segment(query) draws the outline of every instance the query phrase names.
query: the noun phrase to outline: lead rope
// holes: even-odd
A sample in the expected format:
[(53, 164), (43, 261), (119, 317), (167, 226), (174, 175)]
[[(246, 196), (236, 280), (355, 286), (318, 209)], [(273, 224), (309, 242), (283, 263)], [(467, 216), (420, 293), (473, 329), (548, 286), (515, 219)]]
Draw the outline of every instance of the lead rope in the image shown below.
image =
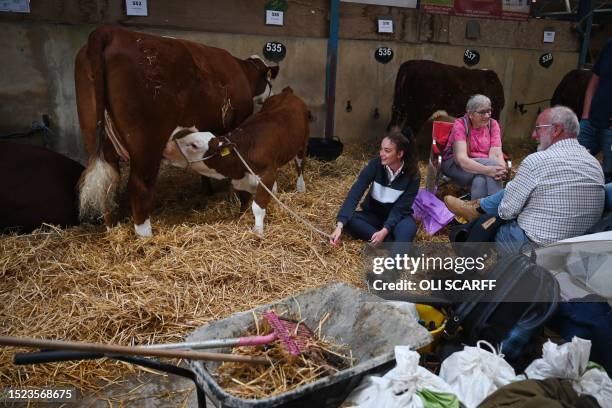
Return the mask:
[(256, 175), (247, 163), (239, 152), (236, 147), (232, 147), (234, 151), (250, 173), (257, 179), (258, 184), (260, 184), (269, 195), (283, 208), (292, 215), (296, 219), (304, 224), (313, 231), (323, 236), (328, 240), (331, 235), (322, 231), (306, 220), (302, 218), (276, 197), (274, 193), (262, 182), (260, 176)]

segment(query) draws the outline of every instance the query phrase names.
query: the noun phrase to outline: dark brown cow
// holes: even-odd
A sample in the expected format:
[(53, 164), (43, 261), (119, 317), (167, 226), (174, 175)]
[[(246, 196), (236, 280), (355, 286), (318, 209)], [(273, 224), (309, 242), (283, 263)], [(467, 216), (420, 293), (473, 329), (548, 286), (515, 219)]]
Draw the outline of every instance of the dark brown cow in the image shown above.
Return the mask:
[[(491, 100), (492, 106), (492, 117), (498, 119), (505, 102), (503, 87), (495, 71), (459, 67), (426, 60), (414, 60), (405, 62), (401, 65), (396, 78), (391, 120), (387, 128), (397, 126), (403, 129), (407, 127), (417, 136), (421, 127), (433, 113), (442, 109), (452, 116), (462, 116), (465, 112), (465, 106), (470, 95), (481, 94), (488, 96)], [(431, 140), (431, 136), (423, 140), (416, 140), (420, 160), (426, 160), (429, 154)]]
[(551, 99), (550, 106), (562, 105), (568, 107), (573, 110), (580, 119), (582, 117), (582, 113), (584, 101), (584, 97), (587, 87), (592, 75), (592, 71), (575, 69), (575, 70), (570, 71), (565, 75), (556, 88)]
[(127, 31), (116, 27), (101, 27), (91, 33), (87, 44), (77, 54), (75, 68), (75, 77), (79, 120), (90, 162), (81, 182), (81, 217), (104, 214), (107, 227), (114, 225), (115, 192), (119, 179), (118, 164), (120, 157), (131, 162), (128, 186), (136, 234), (149, 237), (152, 233), (149, 218), (153, 202), (153, 193), (163, 151), (170, 134), (177, 125), (196, 126), (200, 129), (224, 133), (242, 122), (252, 113), (254, 96), (267, 97), (271, 90), (270, 79), (276, 77), (279, 67), (269, 67), (257, 56), (243, 60), (237, 59), (224, 50), (187, 41)]
[(36, 146), (3, 142), (0, 145), (0, 233), (7, 230), (28, 233), (45, 223), (63, 226), (69, 226), (78, 224), (78, 198), (76, 189), (78, 180), (84, 168), (82, 165), (60, 154)]
[(270, 195), (247, 170), (236, 151), (244, 158), (248, 165), (268, 189), (274, 190), (278, 169), (295, 158), (298, 178), (296, 187), (298, 191), (305, 191), (303, 172), (305, 152), (309, 134), (308, 113), (307, 107), (301, 99), (294, 95), (292, 89), (287, 87), (280, 94), (268, 98), (259, 112), (248, 119), (238, 128), (225, 136), (217, 137), (209, 132), (194, 132), (195, 129), (177, 128), (164, 151), (164, 156), (174, 165), (180, 167), (190, 166), (199, 173), (217, 179), (230, 178), (235, 189), (246, 194), (240, 194), (241, 202), (241, 210), (245, 210), (250, 195), (254, 194), (252, 208), (255, 218), (254, 232), (263, 236), (263, 222)]

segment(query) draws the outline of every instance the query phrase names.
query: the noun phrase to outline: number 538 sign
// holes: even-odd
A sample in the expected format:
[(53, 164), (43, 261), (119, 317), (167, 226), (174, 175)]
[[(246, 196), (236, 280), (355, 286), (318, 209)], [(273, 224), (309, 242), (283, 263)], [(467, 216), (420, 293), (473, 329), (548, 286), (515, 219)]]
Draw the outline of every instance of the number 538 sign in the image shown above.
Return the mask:
[(129, 16), (148, 16), (147, 7), (147, 0), (126, 0), (126, 14)]

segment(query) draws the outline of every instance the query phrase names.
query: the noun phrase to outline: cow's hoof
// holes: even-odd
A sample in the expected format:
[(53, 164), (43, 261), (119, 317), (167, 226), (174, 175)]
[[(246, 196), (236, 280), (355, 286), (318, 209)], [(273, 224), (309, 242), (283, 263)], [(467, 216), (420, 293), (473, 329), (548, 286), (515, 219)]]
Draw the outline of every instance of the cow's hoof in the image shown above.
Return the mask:
[(109, 232), (110, 232), (116, 229), (121, 227), (123, 225), (119, 222), (117, 222), (112, 225), (105, 225), (106, 231)]
[(254, 226), (252, 230), (252, 232), (260, 238), (263, 238), (264, 236), (264, 232), (263, 227), (255, 226)]
[(135, 231), (138, 236), (143, 237), (151, 237), (153, 236), (150, 221), (150, 219), (147, 219), (143, 224), (139, 225), (135, 225)]
[(296, 184), (296, 190), (299, 192), (305, 192), (306, 190), (305, 182), (302, 176), (299, 176), (299, 177)]

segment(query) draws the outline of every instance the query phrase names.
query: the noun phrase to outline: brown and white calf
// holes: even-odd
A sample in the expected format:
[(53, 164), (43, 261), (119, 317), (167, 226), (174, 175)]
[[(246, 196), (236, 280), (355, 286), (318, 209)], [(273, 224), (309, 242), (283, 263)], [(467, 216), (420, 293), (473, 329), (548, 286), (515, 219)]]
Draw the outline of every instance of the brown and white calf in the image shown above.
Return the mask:
[[(195, 131), (198, 129), (178, 127), (172, 134), (164, 152), (164, 157), (177, 167), (189, 167), (201, 174), (216, 179), (230, 178), (233, 188), (238, 191), (241, 203), (241, 211), (245, 210), (250, 196), (254, 194), (252, 209), (255, 219), (254, 232), (263, 236), (263, 223), (270, 195), (258, 182), (259, 177), (268, 189), (274, 190), (279, 168), (290, 161), (295, 160), (298, 177), (296, 187), (298, 191), (306, 191), (303, 175), (304, 161), (309, 133), (308, 111), (304, 102), (294, 94), (291, 88), (287, 87), (280, 94), (269, 97), (264, 103), (261, 111), (250, 117), (238, 128), (224, 136), (217, 137), (213, 133)], [(252, 176), (236, 153), (235, 148), (257, 176)]]
[(277, 76), (279, 67), (270, 67), (256, 56), (244, 60), (236, 58), (225, 50), (188, 41), (129, 31), (119, 27), (106, 26), (95, 29), (89, 36), (87, 44), (78, 51), (75, 63), (75, 78), (77, 109), (85, 147), (91, 159), (80, 183), (80, 218), (96, 218), (103, 213), (106, 227), (112, 227), (117, 221), (115, 194), (120, 180), (119, 159), (129, 162), (128, 188), (135, 230), (139, 236), (152, 236), (152, 230), (149, 217), (153, 205), (154, 191), (163, 150), (170, 134), (177, 125), (194, 125), (203, 130), (224, 133), (238, 126), (252, 114), (254, 100), (265, 98), (271, 93), (271, 80)]

